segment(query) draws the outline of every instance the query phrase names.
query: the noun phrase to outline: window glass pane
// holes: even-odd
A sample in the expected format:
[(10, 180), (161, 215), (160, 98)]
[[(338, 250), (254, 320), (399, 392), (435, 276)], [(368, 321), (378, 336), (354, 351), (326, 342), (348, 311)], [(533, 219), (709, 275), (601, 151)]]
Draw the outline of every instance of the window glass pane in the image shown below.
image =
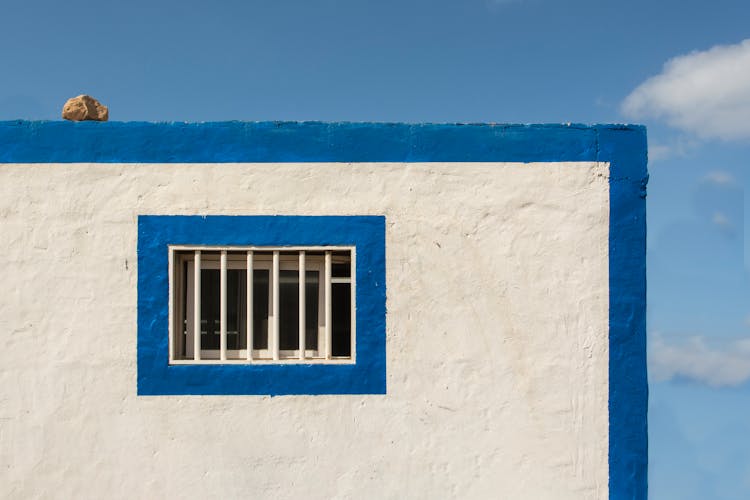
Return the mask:
[(307, 350), (318, 350), (318, 321), (319, 299), (319, 286), (320, 280), (318, 271), (306, 271), (305, 303), (306, 327), (305, 341)]
[[(241, 267), (246, 259), (246, 252), (228, 252), (229, 267), (227, 271), (227, 352), (229, 359), (244, 359), (247, 346), (247, 285), (246, 270)], [(281, 252), (288, 259), (281, 264), (288, 269), (279, 269), (279, 349), (283, 351), (299, 351), (299, 271), (287, 267), (296, 266), (298, 253)], [(201, 346), (204, 351), (218, 351), (220, 347), (220, 287), (219, 252), (202, 252), (202, 258), (211, 268), (201, 269)], [(324, 252), (306, 252), (308, 266), (305, 282), (305, 343), (307, 351), (317, 351), (323, 347), (319, 342), (324, 328), (321, 324), (323, 276), (322, 268)], [(270, 262), (271, 252), (254, 252), (255, 263), (266, 268), (253, 270), (253, 350), (268, 351), (271, 347), (269, 325), (271, 278)], [(331, 354), (336, 357), (352, 357), (351, 329), (352, 312), (351, 283), (331, 283), (332, 330)], [(180, 264), (183, 283), (177, 292), (182, 304), (176, 318), (184, 326), (192, 323), (192, 292), (188, 277), (192, 275), (192, 250)], [(332, 256), (332, 278), (348, 278), (353, 271), (350, 260), (351, 251), (333, 251)], [(178, 359), (192, 358), (192, 335), (181, 329), (176, 332), (175, 351)]]
[(298, 283), (299, 285), (298, 271), (294, 270), (281, 270), (279, 273), (279, 349), (284, 350), (293, 350), (299, 348), (298, 326), (299, 320), (299, 296)]
[(268, 322), (269, 300), (269, 270), (265, 269), (255, 269), (253, 272), (253, 349), (268, 349)]
[(332, 277), (350, 277), (351, 273), (351, 259), (349, 251), (336, 251), (332, 253)]
[[(299, 270), (281, 270), (279, 279), (280, 310), (279, 341), (281, 350), (299, 350), (299, 291), (298, 287), (299, 279)], [(305, 346), (307, 350), (318, 350), (318, 343), (319, 271), (306, 271), (305, 298)]]
[(334, 283), (331, 285), (332, 291), (332, 356), (351, 356), (351, 285), (348, 283)]
[(245, 349), (247, 344), (246, 329), (246, 286), (247, 278), (245, 269), (227, 269), (227, 349), (232, 350)]
[[(188, 287), (186, 286), (188, 274), (188, 263), (183, 261), (182, 272), (182, 284), (183, 282), (181, 301), (182, 299), (182, 316), (181, 320), (182, 324), (182, 332), (183, 334), (182, 341), (178, 343), (181, 344), (181, 353), (183, 360), (187, 355), (188, 316), (187, 297), (187, 291)], [(192, 314), (192, 309), (189, 313)]]
[(220, 290), (220, 278), (218, 269), (201, 269), (201, 323), (200, 327), (201, 335), (201, 350), (218, 350), (220, 346), (219, 326)]
[(351, 273), (350, 269), (351, 265), (350, 263), (332, 263), (332, 277), (350, 277), (350, 273)]

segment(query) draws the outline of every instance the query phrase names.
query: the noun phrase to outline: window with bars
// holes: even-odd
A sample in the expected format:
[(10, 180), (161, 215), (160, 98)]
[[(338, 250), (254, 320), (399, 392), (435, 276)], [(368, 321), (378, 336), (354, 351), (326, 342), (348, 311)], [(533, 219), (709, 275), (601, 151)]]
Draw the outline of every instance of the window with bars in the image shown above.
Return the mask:
[(265, 363), (353, 363), (355, 355), (355, 292), (354, 273), (355, 249), (351, 247), (210, 247), (170, 246), (170, 364)]
[(189, 395), (382, 394), (386, 392), (386, 270), (385, 217), (381, 215), (230, 215), (138, 215), (137, 391), (139, 395)]

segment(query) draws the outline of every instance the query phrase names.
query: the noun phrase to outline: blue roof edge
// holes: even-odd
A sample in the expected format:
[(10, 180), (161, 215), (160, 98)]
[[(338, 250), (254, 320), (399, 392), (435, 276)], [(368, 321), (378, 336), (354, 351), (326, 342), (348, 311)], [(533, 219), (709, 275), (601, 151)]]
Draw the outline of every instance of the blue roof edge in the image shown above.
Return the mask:
[(601, 131), (629, 131), (645, 135), (645, 128), (639, 125), (529, 124), (467, 124), (336, 122), (244, 122), (239, 121), (194, 123), (182, 122), (82, 122), (17, 120), (0, 122), (0, 163), (56, 163), (97, 162), (108, 163), (251, 162), (452, 161), (592, 161), (598, 159), (598, 136)]

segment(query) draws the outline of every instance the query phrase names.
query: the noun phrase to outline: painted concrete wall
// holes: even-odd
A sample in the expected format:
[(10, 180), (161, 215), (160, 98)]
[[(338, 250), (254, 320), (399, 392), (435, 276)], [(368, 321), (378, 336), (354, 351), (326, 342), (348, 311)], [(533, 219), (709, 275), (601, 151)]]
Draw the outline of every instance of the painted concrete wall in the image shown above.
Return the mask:
[[(1, 265), (4, 292), (0, 307), (3, 323), (0, 356), (0, 492), (4, 497), (119, 498), (606, 498), (608, 494), (608, 299), (609, 163), (584, 162), (544, 164), (427, 163), (419, 164), (0, 164)], [(136, 396), (137, 215), (141, 214), (230, 214), (385, 215), (387, 264), (387, 395), (366, 396), (164, 396)]]

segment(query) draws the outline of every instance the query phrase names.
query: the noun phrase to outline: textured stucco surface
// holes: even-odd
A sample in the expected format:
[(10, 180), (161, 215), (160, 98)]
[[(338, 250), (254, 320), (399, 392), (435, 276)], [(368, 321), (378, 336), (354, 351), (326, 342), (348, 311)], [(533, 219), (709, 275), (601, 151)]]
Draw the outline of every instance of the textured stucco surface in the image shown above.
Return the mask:
[[(0, 494), (13, 498), (186, 497), (355, 498), (607, 498), (608, 298), (609, 165), (601, 163), (514, 164), (380, 164), (262, 164), (158, 165), (81, 164), (0, 166), (1, 271), (5, 290), (0, 310), (3, 321), (0, 369)], [(136, 397), (137, 214), (220, 214), (385, 215), (387, 264), (387, 396), (195, 397)]]

